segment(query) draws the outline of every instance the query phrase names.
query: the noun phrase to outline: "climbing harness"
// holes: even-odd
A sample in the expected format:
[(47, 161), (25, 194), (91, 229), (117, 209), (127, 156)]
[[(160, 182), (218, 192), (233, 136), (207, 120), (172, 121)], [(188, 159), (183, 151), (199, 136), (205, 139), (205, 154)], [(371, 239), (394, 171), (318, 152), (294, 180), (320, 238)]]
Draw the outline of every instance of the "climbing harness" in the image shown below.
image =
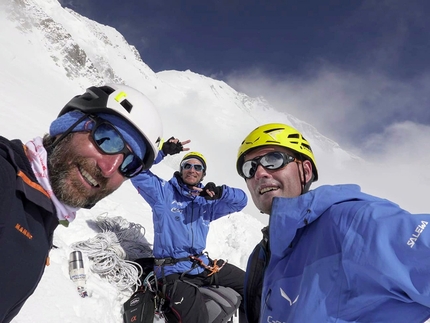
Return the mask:
[(213, 260), (213, 265), (211, 266), (205, 264), (202, 259), (199, 258), (195, 256), (189, 256), (192, 261), (193, 259), (193, 262), (197, 262), (200, 266), (211, 272), (207, 275), (208, 277), (213, 275), (220, 271), (224, 266), (226, 263), (226, 261), (223, 262), (221, 266), (218, 266), (217, 262), (219, 261), (217, 259)]

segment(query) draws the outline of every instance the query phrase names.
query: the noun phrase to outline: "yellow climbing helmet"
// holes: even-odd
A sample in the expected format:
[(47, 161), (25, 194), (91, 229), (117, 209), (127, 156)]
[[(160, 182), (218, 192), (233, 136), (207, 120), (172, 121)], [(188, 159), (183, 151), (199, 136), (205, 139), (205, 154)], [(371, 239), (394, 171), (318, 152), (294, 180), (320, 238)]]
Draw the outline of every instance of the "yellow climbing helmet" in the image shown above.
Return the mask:
[(244, 139), (239, 148), (236, 165), (238, 174), (243, 177), (242, 170), (245, 154), (254, 149), (259, 147), (272, 145), (285, 147), (303, 156), (302, 157), (311, 161), (313, 167), (314, 181), (318, 181), (318, 174), (314, 156), (310, 145), (300, 132), (293, 128), (287, 125), (279, 123), (270, 123), (256, 128)]
[(197, 152), (189, 152), (183, 157), (180, 164), (182, 165), (182, 162), (189, 159), (195, 158), (199, 160), (202, 164), (204, 168), (204, 173), (206, 173), (207, 167), (206, 160), (204, 156), (201, 153)]

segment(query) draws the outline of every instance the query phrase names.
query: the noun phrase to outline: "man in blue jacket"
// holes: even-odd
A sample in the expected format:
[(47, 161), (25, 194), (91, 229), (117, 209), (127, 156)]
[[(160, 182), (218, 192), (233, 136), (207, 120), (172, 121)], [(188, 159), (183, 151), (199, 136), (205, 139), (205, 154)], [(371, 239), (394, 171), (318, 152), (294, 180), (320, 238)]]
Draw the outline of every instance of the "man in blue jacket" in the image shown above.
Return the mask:
[(268, 228), (263, 229), (264, 238), (249, 258), (245, 282), (245, 308), (249, 322), (295, 322), (342, 322), (383, 323), (425, 322), (430, 316), (430, 228), (426, 228), (430, 220), (430, 214), (413, 215), (389, 201), (362, 193), (357, 185), (322, 186), (308, 192), (310, 184), (319, 178), (313, 153), (308, 142), (296, 129), (283, 124), (267, 124), (253, 130), (242, 143), (238, 151), (237, 171), (245, 180), (255, 205), (263, 212), (270, 216)]
[(88, 88), (85, 93), (72, 98), (61, 111), (58, 117), (51, 124), (49, 133), (42, 138), (38, 136), (25, 144), (19, 140), (8, 140), (0, 136), (0, 322), (5, 323), (10, 322), (17, 314), (29, 296), (33, 293), (41, 278), (52, 246), (53, 234), (59, 223), (66, 226), (73, 221), (79, 208), (90, 208), (96, 203), (121, 186), (124, 181), (151, 167), (158, 152), (158, 147), (162, 129), (161, 121), (157, 111), (150, 101), (140, 92), (127, 86), (115, 84), (110, 84), (105, 86)]
[[(154, 232), (154, 240), (153, 251), (155, 258), (155, 272), (157, 276), (163, 283), (165, 296), (170, 302), (170, 312), (166, 313), (169, 322), (208, 322), (208, 315), (203, 297), (196, 286), (217, 285), (233, 288), (243, 297), (243, 283), (245, 274), (243, 270), (220, 259), (216, 260), (209, 259), (208, 255), (204, 253), (210, 222), (227, 215), (241, 210), (247, 205), (247, 196), (243, 190), (225, 185), (217, 186), (211, 182), (203, 186), (202, 181), (207, 171), (207, 163), (203, 155), (197, 152), (190, 152), (183, 157), (179, 169), (169, 181), (165, 181), (148, 170), (132, 179), (132, 183), (150, 206), (153, 212)], [(168, 154), (175, 154), (187, 149), (182, 146), (190, 141), (180, 143), (177, 139), (172, 137), (164, 144), (155, 162), (159, 162)]]

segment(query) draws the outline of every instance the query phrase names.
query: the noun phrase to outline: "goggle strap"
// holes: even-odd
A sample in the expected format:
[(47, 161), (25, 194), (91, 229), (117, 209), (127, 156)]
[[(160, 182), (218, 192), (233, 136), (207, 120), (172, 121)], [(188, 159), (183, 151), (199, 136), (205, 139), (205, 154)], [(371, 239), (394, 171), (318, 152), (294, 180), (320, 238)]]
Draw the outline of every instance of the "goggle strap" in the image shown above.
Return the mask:
[(51, 150), (62, 140), (69, 134), (70, 134), (75, 127), (80, 123), (86, 119), (89, 115), (87, 114), (85, 114), (80, 118), (73, 124), (63, 133), (49, 146), (49, 150), (50, 148)]

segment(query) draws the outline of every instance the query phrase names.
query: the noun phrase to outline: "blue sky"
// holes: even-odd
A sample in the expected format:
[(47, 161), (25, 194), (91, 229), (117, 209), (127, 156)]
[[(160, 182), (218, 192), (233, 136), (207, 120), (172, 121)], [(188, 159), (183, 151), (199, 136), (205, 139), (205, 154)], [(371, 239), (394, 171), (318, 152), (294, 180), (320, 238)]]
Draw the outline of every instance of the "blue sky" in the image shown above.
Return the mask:
[(147, 1), (125, 0), (60, 0), (62, 4), (93, 20), (113, 27), (123, 34), (127, 41), (138, 49), (144, 62), (156, 72), (163, 70), (188, 70), (225, 81), (236, 89), (252, 96), (262, 96), (278, 109), (289, 113), (315, 126), (324, 134), (347, 148), (366, 148), (374, 135), (383, 135), (389, 126), (408, 121), (423, 125), (430, 125), (429, 93), (430, 87), (430, 36), (430, 2), (415, 0), (393, 0), (389, 1), (367, 0), (251, 1), (240, 0), (220, 1), (195, 1), (157, 0)]

